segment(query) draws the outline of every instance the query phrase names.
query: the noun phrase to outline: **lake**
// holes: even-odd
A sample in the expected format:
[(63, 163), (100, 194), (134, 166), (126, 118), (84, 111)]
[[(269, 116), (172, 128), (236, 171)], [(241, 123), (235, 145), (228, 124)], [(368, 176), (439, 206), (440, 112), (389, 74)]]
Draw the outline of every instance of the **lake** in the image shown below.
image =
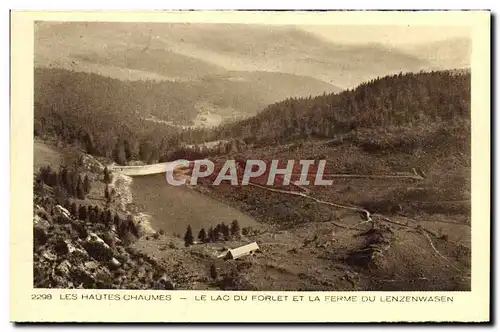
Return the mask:
[(207, 231), (210, 226), (214, 227), (219, 223), (224, 222), (229, 225), (236, 218), (241, 228), (249, 226), (255, 227), (259, 225), (254, 219), (238, 210), (220, 201), (213, 199), (185, 186), (176, 186), (167, 185), (164, 174), (155, 174), (153, 175), (133, 177), (132, 187), (132, 191), (134, 203), (140, 211), (144, 212), (152, 216), (152, 227), (157, 230), (162, 229), (170, 234), (177, 233), (183, 235), (188, 225), (192, 227), (195, 238), (202, 227)]

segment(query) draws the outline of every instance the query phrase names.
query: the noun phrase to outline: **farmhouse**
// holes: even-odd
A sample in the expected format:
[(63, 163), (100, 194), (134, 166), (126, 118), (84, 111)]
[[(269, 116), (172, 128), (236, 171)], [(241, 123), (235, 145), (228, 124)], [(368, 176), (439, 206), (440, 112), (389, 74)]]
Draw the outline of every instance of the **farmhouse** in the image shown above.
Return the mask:
[(226, 258), (231, 259), (237, 259), (243, 256), (252, 254), (259, 249), (259, 247), (256, 242), (254, 242), (237, 248), (231, 249), (227, 252), (226, 257)]

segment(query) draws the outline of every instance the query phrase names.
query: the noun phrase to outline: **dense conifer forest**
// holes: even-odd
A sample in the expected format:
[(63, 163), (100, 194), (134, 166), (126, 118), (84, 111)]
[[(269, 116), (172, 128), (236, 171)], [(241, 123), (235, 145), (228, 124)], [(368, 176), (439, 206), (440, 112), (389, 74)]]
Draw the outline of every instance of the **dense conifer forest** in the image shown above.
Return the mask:
[[(51, 71), (52, 80), (48, 79), (45, 70), (36, 70), (35, 75), (37, 84), (35, 99), (35, 135), (56, 137), (68, 143), (82, 146), (87, 153), (114, 159), (120, 165), (136, 159), (148, 163), (185, 158), (196, 158), (204, 156), (215, 151), (194, 151), (180, 145), (219, 140), (227, 141), (228, 147), (218, 147), (216, 153), (225, 153), (236, 141), (239, 150), (241, 142), (262, 146), (306, 139), (333, 139), (355, 143), (370, 151), (392, 151), (409, 152), (418, 147), (438, 148), (444, 142), (451, 144), (458, 149), (468, 149), (470, 128), (470, 73), (445, 71), (401, 74), (379, 78), (363, 84), (352, 90), (306, 98), (291, 98), (269, 105), (256, 116), (245, 120), (211, 129), (180, 129), (166, 124), (146, 121), (136, 115), (140, 105), (146, 105), (148, 111), (164, 112), (158, 116), (174, 118), (189, 115), (186, 102), (172, 99), (168, 83), (137, 82), (131, 83), (86, 73), (75, 73), (63, 70)], [(75, 85), (67, 80), (74, 79), (74, 75), (81, 76)], [(144, 85), (158, 86), (151, 90), (145, 90)]]
[(390, 151), (394, 148), (407, 149), (418, 146), (437, 144), (444, 141), (459, 144), (461, 148), (466, 148), (470, 131), (470, 74), (445, 71), (401, 74), (377, 79), (362, 84), (353, 90), (347, 90), (340, 93), (299, 99), (288, 99), (269, 106), (255, 117), (220, 128), (216, 134), (216, 138), (243, 138), (248, 143), (257, 143), (261, 145), (289, 142), (299, 139), (316, 138), (334, 138), (350, 140), (364, 145), (369, 149)]

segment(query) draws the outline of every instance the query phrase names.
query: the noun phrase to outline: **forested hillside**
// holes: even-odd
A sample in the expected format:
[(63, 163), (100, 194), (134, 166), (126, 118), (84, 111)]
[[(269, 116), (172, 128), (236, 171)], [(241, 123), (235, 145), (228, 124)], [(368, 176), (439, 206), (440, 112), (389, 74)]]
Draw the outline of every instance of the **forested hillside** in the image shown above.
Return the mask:
[(127, 161), (139, 159), (148, 162), (153, 162), (162, 158), (166, 153), (168, 148), (175, 148), (179, 142), (169, 140), (170, 136), (191, 125), (196, 118), (211, 113), (220, 115), (224, 119), (248, 117), (275, 100), (283, 99), (288, 95), (303, 95), (312, 94), (316, 91), (333, 91), (335, 87), (313, 79), (286, 74), (258, 72), (252, 73), (228, 73), (224, 75), (207, 76), (197, 81), (181, 82), (147, 80), (131, 81), (124, 81), (96, 74), (51, 68), (35, 68), (35, 135), (44, 135), (50, 137), (57, 137), (69, 143), (76, 143), (82, 145), (88, 153), (100, 156), (113, 157), (120, 165)]
[(352, 90), (344, 91), (338, 94), (323, 95), (310, 98), (290, 99), (270, 105), (255, 117), (219, 128), (215, 138), (243, 138), (248, 143), (256, 143), (260, 145), (289, 142), (294, 140), (308, 138), (335, 138), (341, 140), (353, 140), (369, 149), (390, 150), (394, 148), (406, 149), (421, 146), (431, 147), (442, 143), (459, 144), (462, 150), (468, 146), (470, 127), (470, 74), (445, 71), (424, 73), (413, 73), (388, 76), (365, 83)]
[(72, 72), (59, 69), (35, 69), (35, 89), (34, 106), (35, 124), (34, 129), (35, 135), (44, 138), (55, 138), (60, 141), (82, 147), (88, 153), (98, 156), (113, 158), (120, 163), (124, 163), (128, 160), (139, 159), (150, 162), (157, 160), (164, 152), (169, 144), (168, 137), (179, 129), (172, 126), (147, 121), (135, 112), (146, 108), (153, 112), (160, 112), (178, 119), (189, 114), (190, 109), (185, 105), (185, 112), (167, 112), (170, 108), (178, 107), (179, 103), (186, 103), (170, 96), (169, 89), (176, 89), (170, 83), (134, 82), (125, 82), (93, 74)]

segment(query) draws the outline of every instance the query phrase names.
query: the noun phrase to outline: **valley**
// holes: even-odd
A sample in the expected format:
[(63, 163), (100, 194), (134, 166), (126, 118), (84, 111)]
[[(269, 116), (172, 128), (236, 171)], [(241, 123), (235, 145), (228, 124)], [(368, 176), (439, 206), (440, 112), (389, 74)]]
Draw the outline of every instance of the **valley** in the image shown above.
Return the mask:
[[(38, 22), (35, 27), (34, 148), (34, 286), (41, 288), (165, 289), (292, 291), (468, 291), (471, 287), (471, 103), (470, 41), (464, 37), (415, 45), (335, 42), (298, 26), (218, 24), (177, 24), (80, 22), (68, 23)], [(331, 185), (266, 183), (257, 179), (244, 186), (227, 181), (215, 186), (209, 177), (201, 178), (197, 185), (173, 186), (166, 183), (165, 164), (182, 158), (191, 161), (208, 159), (221, 166), (227, 161), (326, 160), (324, 179), (332, 180)], [(226, 258), (228, 251), (255, 242), (259, 249), (236, 259)]]

